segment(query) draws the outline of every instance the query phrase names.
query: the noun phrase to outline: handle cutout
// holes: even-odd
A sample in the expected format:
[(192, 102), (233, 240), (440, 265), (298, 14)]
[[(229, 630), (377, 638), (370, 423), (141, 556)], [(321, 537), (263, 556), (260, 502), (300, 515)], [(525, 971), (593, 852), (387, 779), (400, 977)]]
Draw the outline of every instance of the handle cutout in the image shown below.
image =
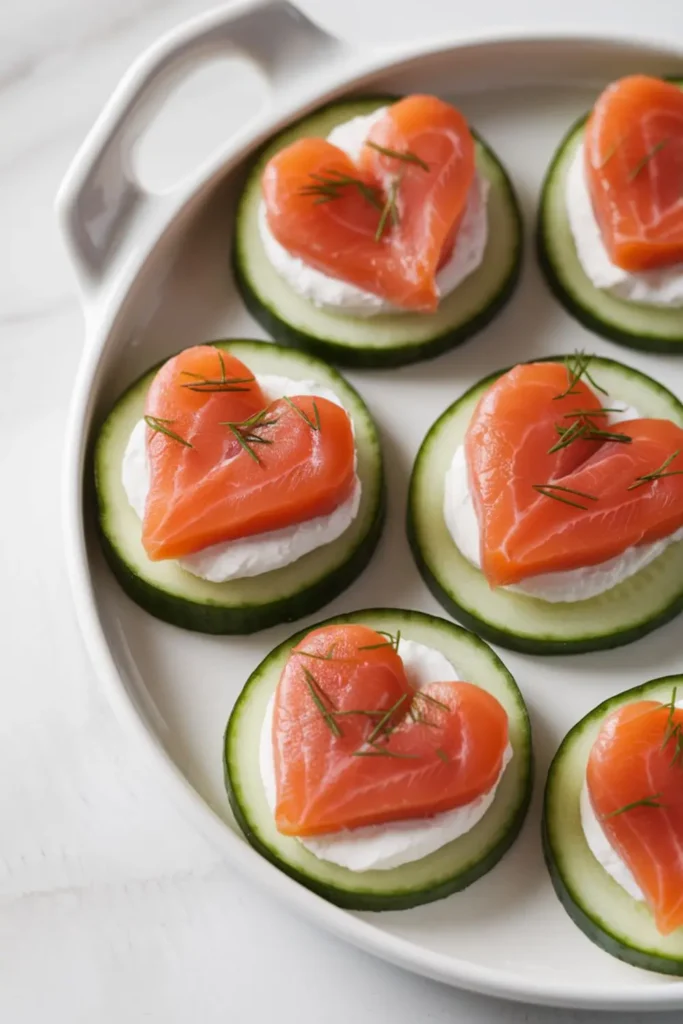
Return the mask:
[(135, 141), (131, 155), (133, 173), (143, 190), (157, 194), (170, 191), (185, 177), (195, 171), (237, 131), (249, 123), (261, 110), (268, 97), (267, 79), (256, 64), (247, 58), (237, 54), (214, 57), (189, 72), (170, 89)]

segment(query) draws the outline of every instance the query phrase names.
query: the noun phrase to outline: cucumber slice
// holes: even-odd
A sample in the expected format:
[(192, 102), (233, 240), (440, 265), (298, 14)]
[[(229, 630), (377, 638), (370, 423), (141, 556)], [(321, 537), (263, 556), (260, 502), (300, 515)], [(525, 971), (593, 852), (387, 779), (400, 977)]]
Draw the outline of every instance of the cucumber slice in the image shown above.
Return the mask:
[(317, 858), (294, 838), (278, 833), (259, 774), (259, 742), (264, 715), (291, 650), (315, 625), (297, 634), (274, 649), (253, 672), (238, 699), (227, 724), (224, 753), (225, 781), (232, 810), (249, 843), (273, 864), (310, 889), (343, 908), (374, 911), (404, 909), (437, 900), (463, 889), (490, 870), (510, 847), (519, 832), (529, 804), (532, 782), (532, 754), (530, 724), (523, 698), (514, 681), (496, 654), (478, 637), (447, 621), (417, 612), (392, 609), (371, 609), (329, 619), (326, 623), (358, 622), (405, 637), (441, 651), (466, 679), (488, 690), (502, 703), (509, 717), (509, 736), (514, 754), (504, 773), (492, 805), (476, 826), (469, 832), (421, 860), (391, 869), (355, 872)]
[(683, 976), (683, 927), (667, 936), (660, 935), (647, 905), (633, 899), (605, 870), (592, 854), (582, 831), (579, 802), (589, 754), (605, 717), (619, 706), (643, 699), (669, 702), (674, 688), (683, 689), (683, 675), (660, 678), (624, 692), (602, 703), (579, 722), (565, 737), (550, 767), (544, 798), (543, 839), (545, 858), (556, 893), (571, 918), (592, 942), (619, 959), (647, 970)]
[(507, 174), (491, 150), (478, 138), (477, 142), (477, 167), (492, 183), (488, 202), (489, 240), (482, 265), (446, 297), (435, 314), (399, 314), (360, 318), (324, 311), (295, 293), (279, 275), (266, 256), (258, 230), (258, 212), (261, 199), (261, 177), (266, 162), (279, 150), (304, 136), (327, 136), (335, 126), (395, 101), (395, 96), (348, 100), (331, 105), (297, 123), (268, 143), (251, 168), (237, 212), (232, 263), (237, 284), (249, 312), (276, 341), (313, 352), (340, 365), (359, 367), (394, 367), (436, 356), (466, 340), (493, 319), (513, 292), (521, 266), (521, 214)]
[[(583, 139), (586, 117), (582, 117), (568, 132), (554, 155), (543, 185), (537, 227), (537, 252), (541, 267), (550, 289), (570, 314), (595, 333), (632, 348), (675, 354), (683, 350), (683, 308), (667, 310), (656, 306), (625, 301), (595, 287), (584, 271), (578, 258), (566, 211), (565, 201), (567, 172)], [(675, 82), (683, 89), (683, 80)]]
[(362, 486), (361, 506), (355, 520), (341, 537), (283, 568), (253, 577), (221, 583), (208, 582), (188, 573), (173, 561), (150, 562), (142, 546), (140, 521), (129, 504), (121, 482), (122, 458), (132, 429), (143, 414), (144, 401), (156, 368), (134, 383), (120, 399), (102, 426), (95, 445), (94, 468), (100, 526), (105, 554), (116, 576), (131, 598), (156, 617), (187, 629), (216, 634), (243, 634), (294, 621), (319, 609), (348, 587), (367, 565), (380, 537), (384, 516), (384, 481), (382, 456), (376, 427), (362, 398), (338, 373), (315, 358), (261, 341), (216, 341), (217, 346), (236, 355), (257, 374), (271, 373), (297, 379), (317, 380), (337, 393), (353, 420), (358, 452), (358, 473)]
[[(674, 617), (683, 607), (683, 541), (671, 544), (657, 560), (605, 593), (583, 601), (552, 603), (501, 588), (491, 589), (482, 573), (468, 562), (454, 544), (443, 517), (444, 479), (455, 449), (463, 442), (478, 399), (500, 374), (496, 373), (477, 384), (446, 410), (429, 431), (419, 451), (412, 474), (408, 505), (408, 536), (420, 572), (432, 593), (449, 613), (490, 641), (513, 650), (534, 654), (568, 654), (611, 648), (632, 642)], [(683, 406), (671, 392), (639, 371), (608, 359), (593, 357), (590, 366), (591, 375), (609, 395), (637, 408), (643, 416), (669, 419), (683, 427)]]

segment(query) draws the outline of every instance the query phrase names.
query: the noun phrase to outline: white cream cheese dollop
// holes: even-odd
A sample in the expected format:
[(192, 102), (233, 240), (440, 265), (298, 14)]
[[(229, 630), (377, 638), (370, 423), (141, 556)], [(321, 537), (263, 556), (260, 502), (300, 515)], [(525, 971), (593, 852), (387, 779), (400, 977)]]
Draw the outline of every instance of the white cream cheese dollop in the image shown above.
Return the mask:
[[(504, 772), (513, 755), (512, 746), (507, 745), (500, 774), (492, 789), (468, 804), (427, 819), (414, 819), (355, 829), (298, 840), (315, 856), (353, 871), (387, 870), (425, 857), (469, 831), (481, 820), (492, 803)], [(431, 683), (458, 679), (457, 671), (441, 652), (416, 642), (401, 638), (399, 650), (409, 681), (416, 689)], [(268, 804), (273, 813), (276, 805), (276, 788), (272, 739), (272, 725), (275, 696), (268, 703), (261, 732), (259, 756), (260, 772)]]
[(567, 171), (565, 199), (568, 218), (579, 260), (585, 273), (596, 287), (624, 300), (663, 307), (678, 308), (683, 306), (683, 263), (659, 269), (634, 273), (617, 266), (612, 262), (605, 247), (594, 211), (586, 178), (584, 163), (584, 145), (580, 144)]
[[(259, 575), (288, 565), (314, 550), (335, 540), (343, 534), (357, 516), (361, 499), (361, 482), (356, 474), (353, 492), (349, 498), (331, 513), (282, 529), (215, 545), (178, 560), (183, 569), (210, 582), (222, 582)], [(124, 454), (122, 466), (122, 482), (129, 502), (139, 518), (143, 518), (150, 480), (146, 441), (146, 424), (141, 419), (133, 429)], [(325, 398), (342, 407), (342, 402), (333, 391), (312, 381), (298, 381), (275, 375), (261, 375), (256, 378), (269, 403), (284, 396), (313, 395)]]
[[(589, 599), (607, 591), (644, 568), (661, 555), (669, 545), (683, 538), (683, 528), (666, 537), (651, 543), (632, 547), (613, 558), (599, 564), (566, 571), (538, 575), (501, 589), (520, 593), (550, 602), (575, 602)], [(470, 487), (469, 474), (464, 445), (456, 449), (445, 479), (444, 498), (444, 520), (452, 539), (463, 556), (477, 568), (481, 568), (479, 525)], [(608, 396), (601, 396), (606, 407), (620, 407), (621, 412), (609, 414), (609, 422), (614, 423), (639, 417), (638, 411)]]
[(644, 896), (633, 875), (629, 868), (617, 852), (611, 845), (592, 807), (586, 782), (584, 781), (580, 797), (580, 812), (582, 829), (588, 846), (595, 858), (612, 878), (634, 899), (640, 901), (644, 901)]
[[(265, 203), (259, 207), (259, 231), (266, 255), (274, 268), (295, 292), (316, 306), (356, 317), (370, 317), (378, 314), (404, 312), (380, 297), (339, 279), (328, 276), (287, 251), (274, 237), (268, 226)], [(441, 297), (450, 293), (482, 263), (488, 236), (487, 213), (489, 181), (477, 172), (470, 190), (466, 208), (451, 257), (437, 274), (437, 287)], [(327, 140), (345, 151), (354, 161), (358, 160), (365, 140), (373, 125), (385, 115), (386, 106), (366, 116), (359, 116), (334, 128)]]
[[(635, 900), (644, 902), (645, 898), (630, 869), (610, 843), (592, 807), (585, 779), (580, 796), (580, 813), (582, 829), (588, 846), (595, 858), (613, 879)], [(674, 705), (678, 708), (683, 707), (683, 701), (679, 701)]]

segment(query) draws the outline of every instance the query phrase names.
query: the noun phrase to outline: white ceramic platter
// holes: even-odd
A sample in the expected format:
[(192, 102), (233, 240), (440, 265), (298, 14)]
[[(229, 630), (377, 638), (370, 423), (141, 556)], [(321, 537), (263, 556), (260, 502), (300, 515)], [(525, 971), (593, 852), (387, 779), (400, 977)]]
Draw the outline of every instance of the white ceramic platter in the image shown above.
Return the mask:
[[(214, 638), (186, 633), (152, 619), (125, 598), (103, 563), (94, 531), (86, 453), (93, 426), (125, 386), (154, 362), (186, 346), (220, 336), (261, 336), (236, 297), (228, 272), (230, 225), (238, 184), (234, 170), (253, 145), (298, 112), (347, 91), (434, 91), (456, 102), (504, 161), (524, 206), (528, 245), (521, 287), (501, 317), (473, 341), (442, 358), (398, 371), (349, 374), (381, 425), (389, 472), (390, 515), (380, 549), (362, 579), (317, 617), (379, 604), (441, 612), (418, 578), (404, 535), (406, 488), (417, 446), (437, 414), (481, 376), (512, 362), (584, 347), (631, 363), (683, 394), (683, 361), (630, 352), (593, 337), (569, 319), (546, 291), (534, 262), (531, 237), (541, 178), (557, 142), (606, 81), (631, 71), (680, 72), (683, 55), (661, 45), (604, 39), (496, 37), (439, 44), (418, 53), (359, 53), (325, 36), (285, 3), (250, 4), (207, 16), (179, 30), (144, 56), (117, 92), (74, 163), (57, 202), (83, 291), (87, 333), (80, 375), (75, 388), (65, 471), (65, 536), (75, 602), (97, 673), (135, 742), (148, 750), (150, 767), (235, 867), (306, 917), (358, 946), (410, 969), (455, 985), (515, 999), (558, 1005), (622, 1008), (683, 1007), (683, 983), (627, 967), (596, 948), (575, 928), (556, 900), (543, 864), (539, 833), (540, 801), (547, 765), (562, 736), (579, 717), (611, 694), (655, 676), (680, 670), (680, 619), (630, 647), (611, 653), (545, 660), (501, 652), (525, 694), (532, 718), (537, 759), (536, 796), (522, 835), (497, 868), (462, 894), (416, 910), (376, 915), (344, 912), (303, 889), (258, 856), (245, 842), (231, 818), (223, 787), (221, 752), (224, 725), (244, 680), (266, 652), (293, 630), (286, 626), (247, 638)], [(234, 43), (256, 60), (271, 82), (269, 98), (260, 113), (203, 168), (169, 194), (144, 193), (129, 173), (130, 148), (163, 76)]]

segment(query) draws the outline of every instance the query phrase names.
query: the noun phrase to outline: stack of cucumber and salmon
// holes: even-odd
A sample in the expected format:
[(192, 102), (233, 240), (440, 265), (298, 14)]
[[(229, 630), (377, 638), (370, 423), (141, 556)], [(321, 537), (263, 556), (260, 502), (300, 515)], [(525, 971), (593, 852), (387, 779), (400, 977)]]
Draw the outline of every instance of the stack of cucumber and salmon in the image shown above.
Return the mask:
[[(683, 404), (662, 383), (616, 360), (579, 351), (499, 368), (457, 398), (436, 420), (419, 447), (408, 489), (407, 536), (420, 575), (450, 618), (386, 607), (356, 611), (298, 631), (265, 656), (235, 702), (225, 733), (224, 768), (229, 803), (249, 842), (281, 870), (341, 907), (371, 910), (403, 909), (448, 896), (487, 874), (513, 843), (526, 817), (532, 786), (532, 732), (522, 693), (489, 642), (532, 655), (573, 654), (631, 644), (683, 609)], [(502, 163), (455, 106), (432, 95), (344, 100), (314, 113), (270, 141), (252, 164), (237, 210), (233, 243), (234, 276), (246, 306), (274, 341), (218, 340), (188, 347), (131, 385), (99, 428), (93, 460), (100, 534), (107, 559), (127, 594), (150, 614), (182, 628), (213, 634), (249, 634), (309, 616), (343, 593), (368, 566), (382, 534), (387, 505), (380, 431), (361, 395), (329, 362), (360, 369), (387, 369), (440, 355), (473, 337), (502, 312), (519, 280), (522, 252), (520, 207)], [(623, 960), (651, 970), (683, 976), (683, 678), (666, 677), (614, 696), (573, 727), (559, 748), (547, 777), (542, 838), (550, 878), (569, 915), (592, 940)], [(681, 84), (637, 75), (612, 83), (559, 147), (542, 190), (537, 235), (539, 259), (550, 287), (569, 312), (598, 334), (625, 345), (674, 353), (683, 350), (683, 96)]]

